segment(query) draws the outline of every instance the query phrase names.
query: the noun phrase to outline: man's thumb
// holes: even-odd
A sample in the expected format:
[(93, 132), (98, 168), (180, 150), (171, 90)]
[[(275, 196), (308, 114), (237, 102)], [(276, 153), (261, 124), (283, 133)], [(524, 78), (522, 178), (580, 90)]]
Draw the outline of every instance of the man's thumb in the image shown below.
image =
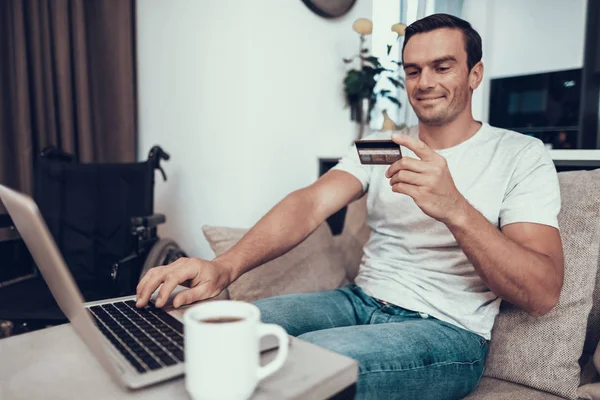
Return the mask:
[(404, 141), (405, 135), (400, 133), (395, 133), (391, 135), (391, 140), (396, 143), (399, 144), (404, 144)]
[(204, 289), (203, 285), (185, 290), (177, 294), (173, 300), (173, 307), (178, 308), (182, 306), (187, 305), (205, 298)]

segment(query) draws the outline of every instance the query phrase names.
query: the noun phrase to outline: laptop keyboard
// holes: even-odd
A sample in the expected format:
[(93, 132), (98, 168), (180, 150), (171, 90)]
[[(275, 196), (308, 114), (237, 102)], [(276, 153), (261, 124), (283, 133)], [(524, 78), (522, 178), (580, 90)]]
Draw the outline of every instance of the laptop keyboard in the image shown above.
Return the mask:
[(131, 364), (138, 372), (143, 373), (174, 365), (184, 361), (183, 332), (183, 324), (163, 310), (152, 306), (142, 309), (136, 308), (135, 301), (130, 300), (95, 306), (89, 308), (99, 329), (108, 339)]

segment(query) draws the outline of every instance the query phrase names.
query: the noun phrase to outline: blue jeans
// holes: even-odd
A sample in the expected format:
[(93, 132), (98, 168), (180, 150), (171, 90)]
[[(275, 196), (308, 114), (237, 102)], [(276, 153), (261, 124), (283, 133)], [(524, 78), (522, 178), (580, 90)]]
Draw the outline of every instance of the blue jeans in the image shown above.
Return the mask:
[(467, 395), (478, 383), (483, 373), (488, 344), (483, 337), (427, 315), (395, 306), (383, 304), (366, 294), (356, 284), (326, 292), (285, 295), (259, 300), (253, 303), (261, 310), (263, 322), (279, 324), (291, 335), (357, 360), (359, 364), (359, 374), (357, 384), (357, 399), (416, 399), (423, 400), (458, 399)]

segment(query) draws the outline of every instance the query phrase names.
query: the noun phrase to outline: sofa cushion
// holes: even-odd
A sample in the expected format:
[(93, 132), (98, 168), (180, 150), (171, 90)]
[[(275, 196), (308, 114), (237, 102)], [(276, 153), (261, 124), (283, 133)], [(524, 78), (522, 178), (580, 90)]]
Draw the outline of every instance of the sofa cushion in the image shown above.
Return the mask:
[[(600, 383), (597, 378), (600, 367), (600, 345), (598, 345), (592, 358), (589, 359), (582, 369), (581, 380), (581, 385), (578, 389), (577, 393), (579, 398), (586, 399), (596, 400), (600, 399)], [(585, 353), (580, 361), (580, 366), (588, 357)], [(590, 370), (593, 370), (594, 374), (592, 375)]]
[(584, 353), (589, 356), (593, 356), (600, 342), (600, 263), (599, 266), (596, 277), (596, 286), (595, 286), (592, 298), (592, 308), (588, 320), (586, 338), (584, 345)]
[(598, 370), (597, 370), (592, 357), (584, 353), (580, 359), (579, 364), (581, 368), (580, 381), (580, 385), (585, 385), (594, 382), (598, 381)]
[(363, 255), (363, 247), (370, 235), (371, 231), (367, 223), (367, 206), (366, 208), (367, 195), (353, 202), (348, 206), (342, 234), (334, 237), (335, 244), (342, 256), (347, 276), (348, 281), (353, 282), (358, 273), (359, 266)]
[(600, 399), (600, 383), (596, 382), (580, 386), (577, 391), (578, 399), (592, 400), (596, 400)]
[[(251, 302), (262, 298), (285, 294), (331, 290), (339, 287), (345, 280), (345, 271), (342, 258), (334, 245), (332, 234), (327, 224), (321, 224), (309, 237), (295, 248), (278, 258), (273, 260), (246, 273), (228, 287), (230, 299)], [(213, 251), (218, 256), (225, 252), (241, 239), (248, 229), (206, 226), (202, 226), (203, 231)]]
[(468, 400), (518, 400), (522, 399), (533, 400), (559, 400), (564, 399), (548, 393), (540, 391), (521, 385), (497, 379), (484, 377), (479, 383), (477, 387), (470, 394), (463, 399)]
[(576, 390), (579, 385), (580, 369), (578, 360), (582, 352), (585, 337), (587, 320), (590, 311), (598, 264), (600, 237), (600, 170), (590, 172), (584, 171), (559, 173), (559, 179), (561, 188), (562, 208), (558, 218), (565, 257), (565, 280), (558, 305), (547, 315), (536, 318), (503, 301), (500, 313), (495, 321), (485, 375), (525, 385), (572, 399), (576, 398)]

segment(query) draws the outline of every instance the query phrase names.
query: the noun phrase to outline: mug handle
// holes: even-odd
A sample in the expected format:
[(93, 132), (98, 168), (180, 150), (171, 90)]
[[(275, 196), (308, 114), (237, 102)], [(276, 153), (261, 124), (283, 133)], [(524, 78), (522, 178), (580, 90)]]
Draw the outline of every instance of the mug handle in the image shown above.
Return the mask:
[(261, 323), (258, 328), (259, 339), (267, 335), (273, 335), (277, 337), (279, 342), (278, 353), (274, 360), (264, 366), (258, 368), (257, 377), (259, 381), (278, 371), (282, 367), (286, 360), (288, 355), (288, 347), (289, 339), (286, 331), (281, 327), (275, 324), (265, 324)]

